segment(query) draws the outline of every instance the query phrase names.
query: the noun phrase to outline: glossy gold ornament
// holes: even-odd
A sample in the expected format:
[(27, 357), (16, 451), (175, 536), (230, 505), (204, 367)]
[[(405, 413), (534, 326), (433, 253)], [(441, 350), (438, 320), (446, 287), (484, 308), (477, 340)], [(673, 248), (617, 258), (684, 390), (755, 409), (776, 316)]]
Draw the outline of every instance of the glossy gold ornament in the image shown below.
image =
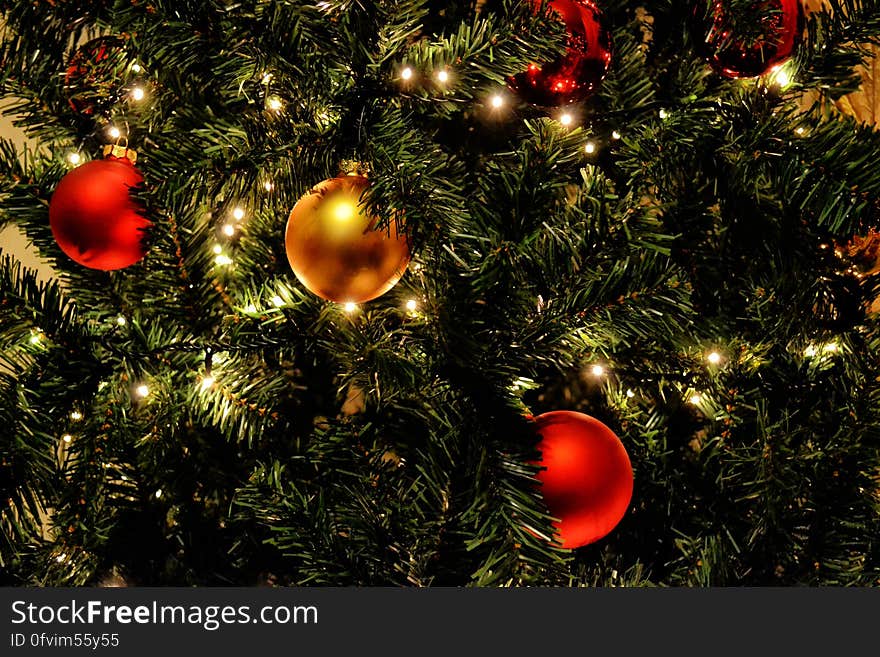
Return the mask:
[(297, 202), (288, 219), (285, 239), (287, 257), (296, 276), (305, 287), (322, 298), (340, 303), (360, 303), (376, 298), (391, 289), (403, 275), (410, 259), (408, 238), (400, 231), (396, 220), (392, 218), (387, 228), (378, 229), (379, 217), (367, 213), (360, 199), (369, 182), (364, 176), (345, 175), (320, 182)]

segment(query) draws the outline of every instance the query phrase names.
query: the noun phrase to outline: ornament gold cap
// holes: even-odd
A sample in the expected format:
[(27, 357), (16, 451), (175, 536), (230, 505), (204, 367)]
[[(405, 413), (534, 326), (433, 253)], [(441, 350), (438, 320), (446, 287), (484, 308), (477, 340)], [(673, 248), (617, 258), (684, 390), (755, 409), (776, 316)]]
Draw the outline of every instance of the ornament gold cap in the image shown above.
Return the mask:
[(111, 157), (128, 159), (133, 166), (137, 161), (137, 152), (127, 147), (127, 145), (115, 144), (109, 144), (104, 146), (103, 153), (104, 157)]
[(369, 164), (356, 160), (351, 159), (341, 160), (339, 167), (339, 176), (354, 176), (369, 177), (370, 172), (370, 168)]

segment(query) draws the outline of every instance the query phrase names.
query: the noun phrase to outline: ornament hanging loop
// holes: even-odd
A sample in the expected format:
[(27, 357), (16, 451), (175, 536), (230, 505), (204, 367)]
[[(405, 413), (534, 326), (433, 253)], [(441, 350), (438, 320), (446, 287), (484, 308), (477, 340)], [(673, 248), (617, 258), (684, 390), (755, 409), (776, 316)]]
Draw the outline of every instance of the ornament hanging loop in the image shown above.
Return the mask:
[(120, 135), (116, 140), (114, 144), (108, 144), (104, 146), (103, 152), (104, 158), (113, 157), (121, 159), (126, 159), (134, 166), (137, 162), (137, 152), (128, 148), (128, 139), (127, 135)]

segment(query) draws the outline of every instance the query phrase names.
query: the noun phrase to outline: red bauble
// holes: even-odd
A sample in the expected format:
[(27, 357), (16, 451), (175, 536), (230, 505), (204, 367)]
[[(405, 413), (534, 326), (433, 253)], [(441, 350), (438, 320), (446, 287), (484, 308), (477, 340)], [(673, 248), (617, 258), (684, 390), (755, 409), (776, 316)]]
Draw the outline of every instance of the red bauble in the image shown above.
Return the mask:
[(68, 64), (64, 81), (64, 87), (70, 106), (75, 112), (87, 116), (107, 111), (119, 101), (123, 94), (125, 85), (131, 73), (132, 59), (125, 51), (123, 38), (112, 36), (104, 36), (89, 41), (78, 48)]
[(791, 57), (802, 36), (804, 28), (804, 11), (800, 0), (755, 0), (754, 9), (761, 11), (761, 38), (747, 41), (729, 33), (724, 26), (728, 23), (729, 0), (699, 0), (695, 8), (696, 39), (700, 50), (712, 68), (719, 74), (728, 78), (746, 78), (764, 75)]
[(50, 225), (55, 239), (63, 252), (79, 264), (97, 270), (115, 270), (125, 268), (139, 261), (146, 254), (143, 242), (144, 230), (151, 224), (143, 215), (143, 208), (130, 196), (130, 190), (143, 182), (143, 177), (128, 157), (109, 155), (105, 159), (91, 161), (78, 167), (63, 177), (52, 196), (49, 208)]
[(558, 533), (556, 539), (562, 548), (575, 548), (590, 544), (604, 537), (611, 532), (624, 516), (630, 502), (633, 490), (633, 473), (628, 455), (619, 439), (606, 425), (594, 418), (581, 413), (568, 411), (553, 411), (538, 416), (535, 420), (541, 440), (537, 447), (541, 454), (539, 464), (543, 469), (536, 475), (541, 484), (540, 490), (550, 514), (559, 520), (553, 523)]
[[(608, 70), (612, 58), (610, 34), (602, 24), (602, 13), (591, 0), (551, 0), (547, 5), (561, 17), (568, 33), (567, 50), (565, 55), (558, 60), (542, 65), (532, 63), (526, 71), (508, 79), (509, 88), (524, 101), (531, 104), (545, 107), (562, 105), (582, 101), (595, 92)], [(531, 0), (536, 8), (540, 7), (540, 0)]]

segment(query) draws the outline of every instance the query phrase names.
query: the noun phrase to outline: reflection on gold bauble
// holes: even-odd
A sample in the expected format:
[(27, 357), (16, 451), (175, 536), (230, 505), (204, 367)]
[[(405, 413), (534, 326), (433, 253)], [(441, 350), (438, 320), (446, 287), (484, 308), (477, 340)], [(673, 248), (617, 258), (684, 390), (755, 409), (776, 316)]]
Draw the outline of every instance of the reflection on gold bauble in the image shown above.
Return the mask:
[(357, 175), (346, 175), (322, 181), (297, 202), (289, 217), (285, 237), (287, 257), (296, 276), (305, 287), (322, 298), (341, 303), (359, 303), (373, 299), (383, 294), (396, 284), (406, 270), (410, 257), (408, 238), (398, 230), (397, 222), (392, 218), (387, 229), (377, 229), (379, 217), (367, 213), (359, 198), (369, 184), (367, 178)]

